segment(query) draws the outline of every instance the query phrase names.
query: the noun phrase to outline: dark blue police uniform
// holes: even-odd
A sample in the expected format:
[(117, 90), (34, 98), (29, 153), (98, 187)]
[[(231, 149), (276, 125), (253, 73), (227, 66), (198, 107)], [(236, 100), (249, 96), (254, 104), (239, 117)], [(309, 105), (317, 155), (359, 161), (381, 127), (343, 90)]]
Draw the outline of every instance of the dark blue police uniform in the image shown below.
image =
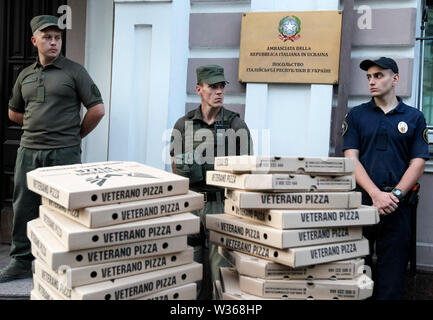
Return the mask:
[[(386, 114), (375, 104), (374, 99), (367, 103), (354, 107), (347, 115), (343, 125), (343, 150), (352, 149), (359, 149), (359, 159), (372, 181), (383, 191), (387, 187), (395, 187), (399, 182), (409, 166), (411, 159), (418, 158), (429, 159), (427, 131), (424, 115), (416, 109), (405, 105), (398, 96), (399, 105)], [(411, 224), (410, 218), (411, 208), (403, 199), (398, 205), (398, 209), (389, 215), (381, 215), (379, 225), (364, 227), (363, 234), (370, 242), (370, 253), (365, 262), (371, 266), (371, 258), (376, 244), (377, 269), (373, 270), (374, 290), (374, 296), (378, 299), (404, 299), (404, 279), (408, 260)], [(362, 192), (362, 204), (371, 205), (372, 201), (368, 194), (358, 186), (358, 190)]]

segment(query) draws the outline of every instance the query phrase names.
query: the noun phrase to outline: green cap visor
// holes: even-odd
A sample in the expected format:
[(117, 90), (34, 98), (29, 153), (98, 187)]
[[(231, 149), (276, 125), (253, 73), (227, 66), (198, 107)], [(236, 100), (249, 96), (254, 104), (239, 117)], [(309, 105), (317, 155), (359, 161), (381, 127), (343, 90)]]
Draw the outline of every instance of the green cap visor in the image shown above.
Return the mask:
[(196, 73), (197, 71), (197, 80), (198, 82), (202, 81), (210, 85), (222, 82), (229, 83), (225, 78), (224, 75), (224, 69), (221, 67), (217, 65), (207, 65), (209, 66), (204, 66), (197, 68)]
[(45, 29), (49, 27), (55, 27), (60, 30), (60, 28), (58, 24), (58, 18), (54, 16), (44, 15), (40, 16), (38, 16), (33, 18), (30, 23), (31, 27), (33, 33), (37, 31)]

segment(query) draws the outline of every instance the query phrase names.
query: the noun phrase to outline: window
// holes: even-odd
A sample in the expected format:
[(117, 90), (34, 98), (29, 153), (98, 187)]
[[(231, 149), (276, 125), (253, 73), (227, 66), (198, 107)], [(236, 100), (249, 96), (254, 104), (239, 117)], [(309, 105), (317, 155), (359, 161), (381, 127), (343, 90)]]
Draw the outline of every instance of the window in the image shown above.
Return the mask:
[[(422, 110), (425, 116), (427, 123), (429, 127), (433, 128), (433, 40), (426, 40), (424, 43), (424, 61), (423, 84), (423, 89)], [(433, 37), (433, 6), (428, 3), (428, 20), (425, 26), (425, 37)]]

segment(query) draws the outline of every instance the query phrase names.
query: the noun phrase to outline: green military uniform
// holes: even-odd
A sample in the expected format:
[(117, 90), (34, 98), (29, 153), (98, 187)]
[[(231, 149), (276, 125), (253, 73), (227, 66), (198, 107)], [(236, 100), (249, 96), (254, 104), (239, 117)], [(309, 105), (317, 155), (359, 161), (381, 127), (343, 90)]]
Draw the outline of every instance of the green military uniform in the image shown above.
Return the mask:
[[(11, 273), (13, 269), (30, 271), (33, 258), (30, 249), (30, 242), (26, 235), (26, 228), (27, 222), (39, 217), (40, 196), (28, 190), (26, 182), (26, 173), (40, 167), (81, 163), (80, 137), (81, 123), (80, 111), (82, 102), (87, 109), (103, 102), (99, 90), (85, 69), (80, 65), (60, 55), (53, 63), (44, 67), (39, 63), (39, 59), (20, 73), (14, 86), (12, 96), (9, 102), (9, 107), (12, 111), (23, 114), (23, 132), (17, 155), (14, 180), (14, 188), (13, 211), (14, 211), (10, 269), (7, 268), (0, 273), (0, 282), (11, 280)], [(34, 17), (31, 24), (33, 32), (51, 26), (57, 26), (55, 17), (49, 16)]]
[[(193, 213), (200, 217), (201, 223), (200, 234), (188, 236), (188, 244), (194, 247), (194, 260), (203, 264), (203, 279), (199, 285), (199, 299), (212, 299), (212, 285), (219, 277), (219, 267), (229, 266), (225, 260), (218, 253), (217, 246), (209, 242), (209, 234), (206, 228), (206, 215), (224, 213), (224, 189), (212, 186), (206, 184), (206, 171), (214, 169), (214, 157), (211, 162), (202, 163), (199, 158), (204, 155), (195, 152), (199, 147), (208, 144), (208, 150), (213, 150), (215, 156), (253, 154), (250, 132), (245, 122), (239, 118), (239, 114), (230, 111), (222, 107), (214, 123), (210, 125), (204, 121), (201, 106), (188, 113), (177, 121), (172, 132), (177, 132), (178, 136), (181, 135), (182, 141), (181, 146), (176, 144), (176, 133), (172, 134), (170, 155), (174, 158), (177, 173), (190, 179), (190, 189), (204, 194), (205, 198), (205, 207), (201, 210), (193, 211)], [(227, 138), (214, 133), (220, 129), (224, 130), (233, 129), (235, 133), (242, 128), (247, 134), (247, 141), (240, 139), (236, 142), (235, 148), (230, 148)], [(212, 141), (194, 141), (194, 136), (205, 128), (212, 134)], [(212, 80), (205, 78), (207, 84), (212, 84)], [(217, 76), (213, 81), (222, 81)]]

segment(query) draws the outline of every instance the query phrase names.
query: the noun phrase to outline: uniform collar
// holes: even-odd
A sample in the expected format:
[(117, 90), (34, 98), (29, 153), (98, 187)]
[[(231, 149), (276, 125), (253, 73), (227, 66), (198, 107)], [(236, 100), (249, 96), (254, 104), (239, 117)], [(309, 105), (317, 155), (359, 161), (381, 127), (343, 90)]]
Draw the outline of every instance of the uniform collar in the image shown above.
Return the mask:
[[(402, 102), (402, 99), (398, 96), (396, 97), (399, 103), (398, 104), (395, 108), (388, 112), (387, 114), (399, 113), (403, 113), (405, 112), (403, 100)], [(382, 109), (376, 105), (376, 104), (373, 97), (368, 104), (376, 111), (382, 111)]]
[[(65, 57), (61, 54), (60, 54), (53, 63), (52, 63), (48, 66), (52, 66), (59, 69), (62, 69), (64, 65), (65, 59)], [(40, 68), (42, 68), (42, 66), (40, 63), (38, 55), (36, 58), (36, 62), (32, 65), (33, 67), (33, 69)]]
[[(204, 122), (203, 113), (202, 115), (201, 104), (195, 111), (195, 112), (191, 120), (199, 120)], [(225, 111), (224, 107), (222, 107), (216, 117), (215, 122), (223, 120), (222, 119), (222, 112), (221, 112), (224, 108), (224, 112)]]

